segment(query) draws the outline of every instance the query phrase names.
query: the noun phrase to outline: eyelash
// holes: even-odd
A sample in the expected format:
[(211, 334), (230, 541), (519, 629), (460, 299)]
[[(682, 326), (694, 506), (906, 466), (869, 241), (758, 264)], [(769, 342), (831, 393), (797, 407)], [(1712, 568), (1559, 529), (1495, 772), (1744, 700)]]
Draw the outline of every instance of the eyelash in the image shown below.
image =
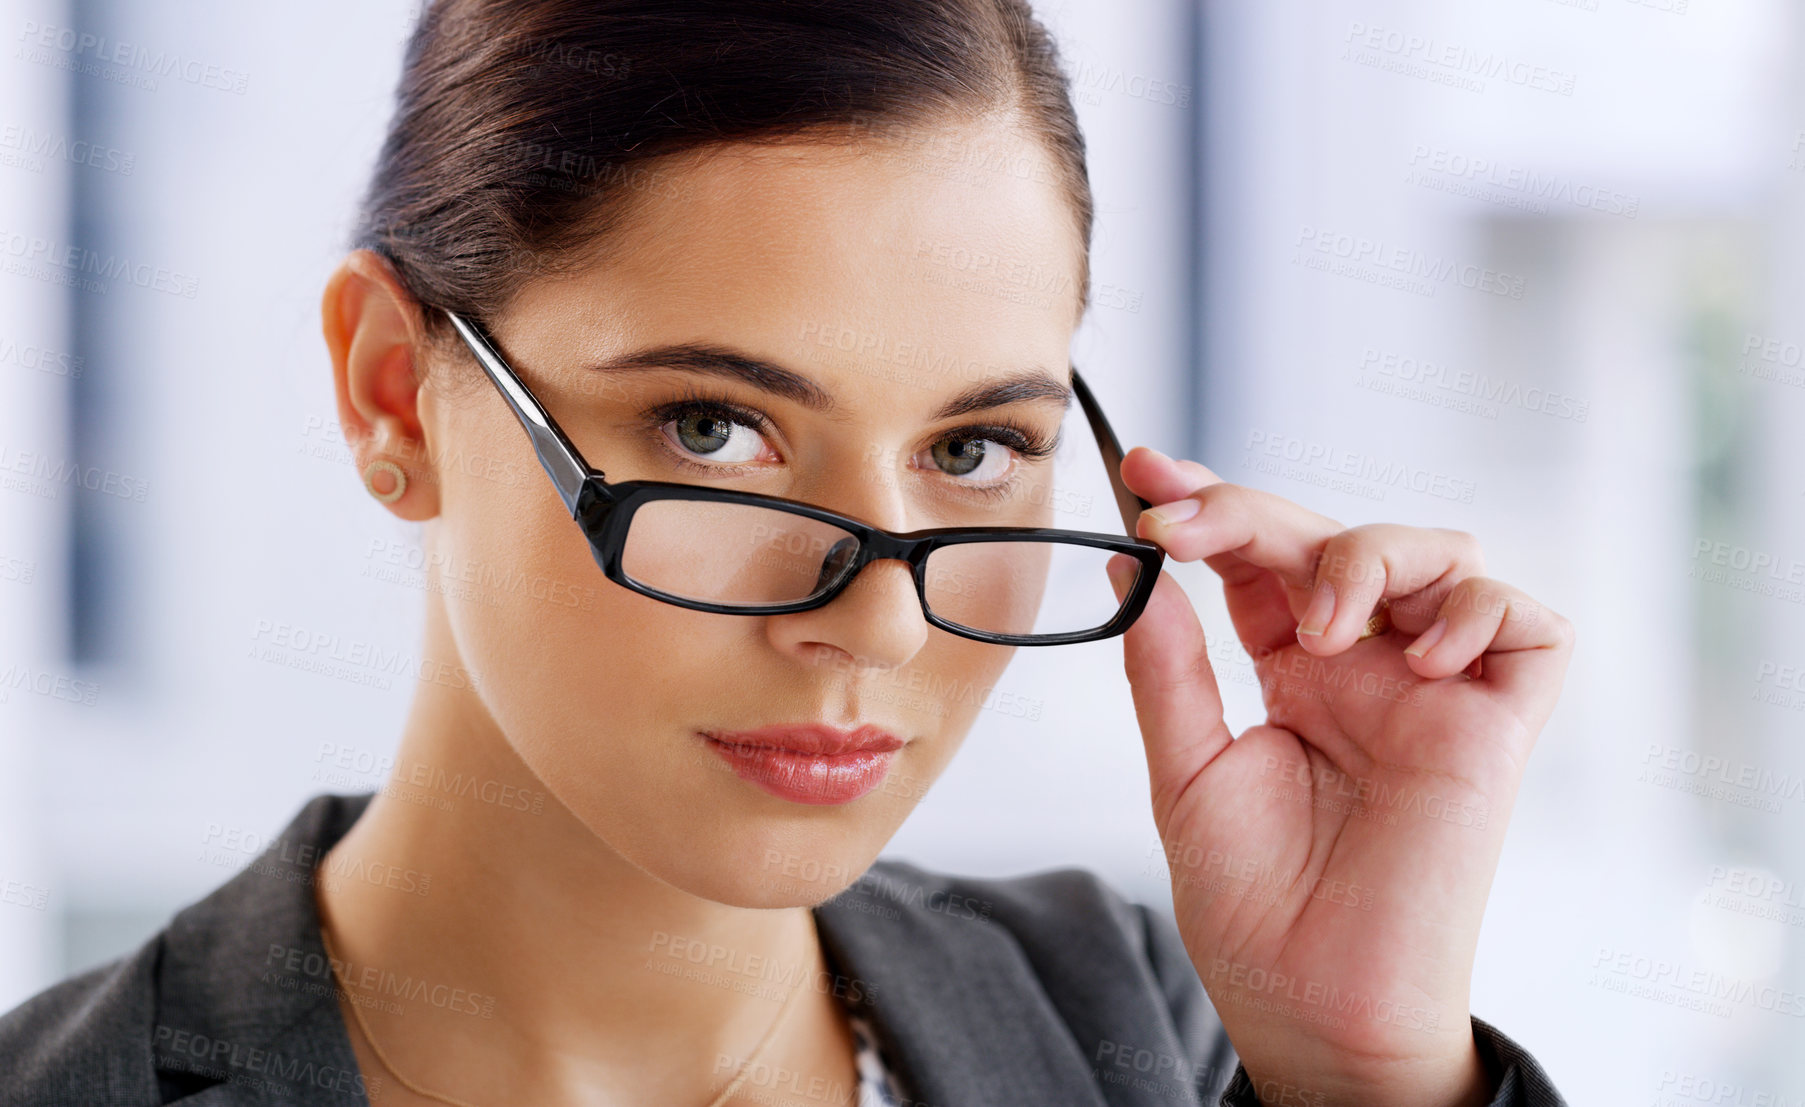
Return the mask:
[[(762, 413), (742, 405), (724, 394), (712, 392), (692, 385), (679, 398), (646, 408), (641, 414), (644, 427), (669, 450), (679, 467), (692, 472), (715, 475), (733, 471), (737, 466), (699, 463), (681, 455), (662, 433), (663, 424), (690, 414), (725, 415), (769, 438), (772, 422)], [(991, 424), (977, 424), (956, 428), (936, 441), (956, 438), (993, 440), (1029, 460), (1038, 460), (1052, 455), (1059, 444), (1037, 429), (1007, 420)], [(1002, 498), (1016, 489), (1020, 479), (1018, 473), (1002, 482), (986, 486), (966, 484), (970, 491), (986, 498)]]

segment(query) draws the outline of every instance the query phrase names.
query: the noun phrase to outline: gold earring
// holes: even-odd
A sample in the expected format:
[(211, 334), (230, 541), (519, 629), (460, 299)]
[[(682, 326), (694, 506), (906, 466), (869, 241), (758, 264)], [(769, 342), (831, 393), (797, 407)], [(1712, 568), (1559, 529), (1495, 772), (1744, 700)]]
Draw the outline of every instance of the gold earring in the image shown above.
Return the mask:
[[(384, 503), (393, 503), (404, 494), (407, 484), (407, 479), (403, 470), (396, 464), (385, 459), (378, 459), (365, 468), (363, 477), (366, 488), (373, 497)], [(393, 474), (395, 482), (394, 488), (386, 493), (377, 492), (374, 483), (376, 473), (385, 471)]]

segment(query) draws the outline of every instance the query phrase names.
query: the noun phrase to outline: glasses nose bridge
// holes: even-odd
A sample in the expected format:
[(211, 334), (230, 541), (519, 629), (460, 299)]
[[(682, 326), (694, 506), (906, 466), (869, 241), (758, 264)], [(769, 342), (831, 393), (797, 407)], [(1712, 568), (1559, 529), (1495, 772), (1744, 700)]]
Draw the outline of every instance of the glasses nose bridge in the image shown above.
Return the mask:
[(862, 538), (858, 562), (860, 568), (874, 561), (896, 559), (913, 565), (920, 555), (921, 542), (897, 538), (881, 531), (874, 530)]
[[(899, 560), (909, 567), (911, 579), (915, 581), (918, 594), (921, 588), (918, 563), (926, 554), (923, 545), (916, 541), (895, 538), (883, 532), (874, 530), (860, 538), (858, 550), (852, 562), (842, 567), (840, 583), (830, 591), (836, 595), (850, 585), (866, 567), (876, 562), (887, 560)], [(828, 568), (833, 558), (833, 551), (831, 547), (823, 564), (824, 570)]]

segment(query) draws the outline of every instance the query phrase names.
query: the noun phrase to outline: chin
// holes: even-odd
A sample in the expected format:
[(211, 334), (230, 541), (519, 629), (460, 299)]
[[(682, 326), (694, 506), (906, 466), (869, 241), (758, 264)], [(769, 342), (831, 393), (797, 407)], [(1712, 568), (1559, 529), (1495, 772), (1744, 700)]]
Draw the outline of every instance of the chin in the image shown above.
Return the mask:
[(814, 906), (840, 893), (863, 876), (889, 837), (874, 827), (853, 827), (838, 819), (801, 828), (775, 820), (760, 826), (755, 818), (744, 821), (724, 818), (715, 823), (714, 849), (693, 837), (672, 844), (657, 870), (641, 864), (661, 880), (701, 898), (736, 907), (768, 909)]

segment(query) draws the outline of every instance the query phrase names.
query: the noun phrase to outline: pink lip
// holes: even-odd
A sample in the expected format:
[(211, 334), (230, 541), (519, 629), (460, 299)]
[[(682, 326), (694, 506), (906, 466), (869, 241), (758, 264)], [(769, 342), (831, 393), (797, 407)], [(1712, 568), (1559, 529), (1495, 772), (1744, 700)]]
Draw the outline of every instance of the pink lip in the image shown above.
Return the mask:
[(781, 724), (748, 731), (726, 732), (699, 732), (710, 748), (725, 759), (737, 775), (771, 794), (797, 803), (824, 805), (847, 803), (880, 786), (903, 740), (872, 724), (848, 731), (821, 724)]

